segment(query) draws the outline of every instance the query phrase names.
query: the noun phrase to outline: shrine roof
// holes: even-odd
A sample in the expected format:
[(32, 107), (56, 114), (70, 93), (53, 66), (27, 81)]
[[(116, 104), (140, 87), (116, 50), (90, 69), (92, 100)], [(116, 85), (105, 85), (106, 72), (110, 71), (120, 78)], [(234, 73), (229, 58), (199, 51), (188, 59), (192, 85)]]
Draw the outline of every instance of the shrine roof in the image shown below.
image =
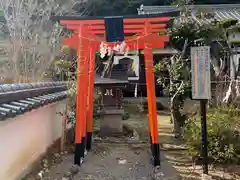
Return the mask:
[[(235, 19), (239, 21), (240, 23), (240, 4), (205, 4), (203, 5), (187, 5), (186, 7), (190, 9), (192, 17), (197, 20), (198, 19), (196, 14), (199, 10), (208, 13), (212, 13), (214, 17), (214, 19), (220, 20), (225, 19)], [(137, 9), (139, 15), (150, 14), (148, 15), (163, 13), (181, 11), (182, 9), (181, 7), (173, 6), (147, 6), (141, 5), (140, 8)], [(212, 18), (208, 19), (206, 17), (205, 21), (210, 23), (211, 19)]]
[[(154, 14), (135, 15), (121, 16), (115, 16), (118, 17), (123, 17), (125, 19), (131, 19), (146, 18), (163, 17), (174, 17), (179, 16), (179, 12), (177, 9), (176, 11), (166, 12)], [(88, 16), (72, 15), (64, 15), (62, 16), (51, 16), (51, 20), (55, 21), (66, 20), (100, 20), (105, 18), (107, 17), (97, 16)], [(109, 17), (111, 17), (110, 15)]]
[(94, 84), (97, 85), (105, 85), (116, 84), (121, 85), (128, 84), (128, 80), (115, 79), (111, 78), (102, 78), (98, 73), (97, 75), (96, 73), (95, 78)]

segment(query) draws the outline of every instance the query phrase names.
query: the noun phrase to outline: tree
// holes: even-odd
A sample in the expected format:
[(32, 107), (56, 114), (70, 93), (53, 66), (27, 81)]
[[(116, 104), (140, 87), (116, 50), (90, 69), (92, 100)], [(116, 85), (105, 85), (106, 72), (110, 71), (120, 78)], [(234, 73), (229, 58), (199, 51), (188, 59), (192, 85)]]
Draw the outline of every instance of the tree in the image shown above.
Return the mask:
[(74, 8), (77, 4), (75, 0), (61, 1), (63, 0), (0, 0), (0, 9), (3, 13), (5, 21), (1, 25), (1, 30), (5, 30), (7, 37), (4, 42), (3, 47), (6, 51), (8, 56), (7, 60), (3, 65), (0, 70), (1, 75), (3, 79), (9, 79), (13, 82), (19, 82), (40, 81), (45, 79), (46, 71), (53, 62), (60, 49), (61, 44), (61, 40), (67, 32), (57, 23), (51, 21), (50, 19), (51, 15), (62, 15), (68, 13), (74, 13)]
[[(181, 127), (184, 123), (184, 115), (181, 111), (184, 101), (188, 96), (191, 84), (190, 79), (190, 47), (197, 44), (204, 45), (209, 45), (211, 49), (211, 63), (213, 72), (212, 75), (212, 80), (217, 82), (211, 87), (214, 91), (212, 105), (216, 106), (226, 101), (226, 93), (229, 89), (228, 86), (232, 87), (233, 82), (229, 84), (230, 79), (229, 74), (230, 69), (229, 65), (230, 59), (233, 54), (231, 50), (232, 44), (228, 39), (228, 34), (229, 30), (236, 26), (237, 21), (226, 19), (228, 20), (219, 21), (215, 20), (211, 13), (204, 13), (200, 11), (197, 14), (197, 20), (193, 18), (189, 9), (187, 9), (185, 5), (186, 1), (181, 1), (177, 3), (183, 9), (179, 17), (174, 20), (173, 26), (170, 30), (170, 43), (173, 48), (177, 49), (179, 53), (164, 61), (160, 61), (158, 65), (156, 65), (156, 71), (160, 74), (159, 81), (165, 88), (170, 89), (171, 103), (170, 107), (172, 120), (174, 123), (174, 130), (177, 137), (181, 134)], [(206, 21), (206, 18), (213, 20), (210, 23)]]
[[(137, 8), (139, 8), (142, 4), (146, 6), (151, 6), (168, 5), (173, 2), (175, 1), (173, 0), (114, 0), (116, 1), (110, 0), (88, 0), (86, 4), (86, 8), (89, 15), (98, 16), (102, 16), (123, 15), (128, 15), (137, 14)], [(224, 4), (239, 3), (239, 0), (195, 0), (193, 4)]]
[(119, 1), (115, 0), (116, 1), (110, 0), (100, 0), (102, 1), (96, 0), (89, 0), (86, 5), (88, 8), (89, 6), (89, 14), (93, 15), (94, 16), (109, 16), (116, 15), (114, 16), (121, 15), (130, 15), (137, 14), (137, 8), (139, 8), (141, 4), (148, 5), (162, 5), (167, 4), (172, 1), (166, 0), (161, 1), (157, 0), (123, 0)]

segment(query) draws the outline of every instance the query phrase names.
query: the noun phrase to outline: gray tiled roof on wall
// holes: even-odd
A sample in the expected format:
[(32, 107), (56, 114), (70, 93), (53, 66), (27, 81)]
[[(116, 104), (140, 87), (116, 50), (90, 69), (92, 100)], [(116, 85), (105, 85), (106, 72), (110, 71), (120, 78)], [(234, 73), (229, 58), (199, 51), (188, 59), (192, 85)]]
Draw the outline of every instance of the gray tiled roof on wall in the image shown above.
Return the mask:
[(28, 83), (16, 84), (1, 84), (0, 87), (0, 121), (7, 120), (5, 119), (16, 117), (14, 116), (20, 115), (39, 107), (44, 106), (51, 103), (62, 100), (66, 98), (67, 98), (67, 84), (64, 82), (47, 82), (45, 83), (32, 83), (26, 84)]
[[(215, 19), (219, 19), (217, 20), (224, 19), (235, 19), (239, 21), (240, 23), (240, 4), (212, 4), (210, 5), (188, 5), (187, 8), (191, 9), (193, 17), (196, 17), (196, 12), (199, 11), (199, 10), (204, 12), (213, 13)], [(176, 6), (147, 6), (141, 5), (139, 9), (138, 8), (138, 13), (139, 15), (148, 14), (154, 14), (170, 12), (175, 11), (179, 11), (182, 9)]]

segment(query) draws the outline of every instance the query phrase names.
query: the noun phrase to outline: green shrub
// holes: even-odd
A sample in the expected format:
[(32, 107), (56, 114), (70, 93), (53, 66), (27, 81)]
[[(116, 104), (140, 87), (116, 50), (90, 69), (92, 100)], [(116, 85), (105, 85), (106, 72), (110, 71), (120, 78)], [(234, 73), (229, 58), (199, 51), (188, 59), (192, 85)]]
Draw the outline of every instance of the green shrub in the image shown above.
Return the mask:
[[(208, 141), (208, 145), (209, 157), (213, 159), (215, 163), (219, 163), (223, 164), (228, 163), (240, 163), (240, 123), (239, 118), (240, 112), (238, 109), (231, 107), (220, 107), (222, 108), (212, 109), (208, 110), (207, 117)], [(184, 128), (184, 137), (186, 144), (189, 149), (188, 153), (192, 156), (199, 156), (201, 153), (201, 124), (200, 117), (199, 115), (187, 121)]]

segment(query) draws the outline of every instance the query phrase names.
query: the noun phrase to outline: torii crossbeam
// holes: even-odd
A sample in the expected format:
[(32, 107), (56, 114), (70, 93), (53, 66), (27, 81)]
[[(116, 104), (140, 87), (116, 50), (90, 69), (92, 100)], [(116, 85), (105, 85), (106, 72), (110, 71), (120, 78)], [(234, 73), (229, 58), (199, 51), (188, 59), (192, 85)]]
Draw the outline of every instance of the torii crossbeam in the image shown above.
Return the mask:
[[(71, 38), (65, 38), (64, 43), (77, 51), (78, 58), (77, 73), (77, 94), (76, 103), (77, 101), (76, 110), (76, 127), (75, 142), (76, 146), (74, 163), (80, 166), (80, 160), (83, 156), (84, 158), (85, 138), (87, 143), (86, 147), (87, 151), (91, 149), (92, 133), (93, 105), (94, 80), (95, 58), (95, 53), (98, 49), (101, 42), (107, 43), (106, 44), (111, 47), (122, 42), (106, 42), (105, 39), (106, 33), (105, 29), (104, 18), (93, 18), (89, 17), (87, 18), (75, 16), (56, 16), (51, 19), (56, 20), (74, 32)], [(128, 17), (123, 17), (125, 41), (131, 50), (136, 50), (143, 49), (144, 51), (146, 74), (147, 91), (148, 101), (148, 113), (151, 144), (151, 148), (154, 161), (154, 166), (160, 166), (160, 154), (158, 138), (158, 127), (156, 107), (155, 84), (153, 68), (153, 58), (152, 49), (157, 48), (161, 49), (164, 48), (164, 43), (168, 41), (169, 39), (165, 33), (167, 25), (174, 14), (159, 14), (161, 15)], [(133, 38), (129, 34), (136, 34)], [(104, 37), (99, 37), (100, 34)]]

